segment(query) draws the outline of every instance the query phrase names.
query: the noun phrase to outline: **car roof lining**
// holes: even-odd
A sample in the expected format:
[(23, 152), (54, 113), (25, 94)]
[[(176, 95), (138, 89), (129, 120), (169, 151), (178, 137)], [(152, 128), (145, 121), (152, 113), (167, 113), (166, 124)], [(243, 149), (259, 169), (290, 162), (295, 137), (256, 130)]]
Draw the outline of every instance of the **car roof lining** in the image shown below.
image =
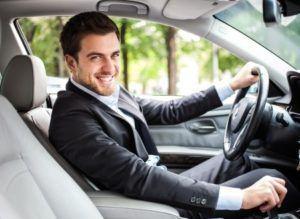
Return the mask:
[(235, 0), (231, 1), (225, 0), (226, 1), (212, 0), (190, 0), (186, 1), (178, 0), (168, 0), (163, 10), (163, 15), (168, 18), (172, 19), (181, 20), (193, 20), (198, 18), (201, 16), (210, 16), (233, 5), (237, 3), (237, 1)]
[[(33, 0), (17, 0), (18, 4), (16, 8), (16, 0), (0, 0), (0, 17), (11, 19), (23, 17), (41, 16), (62, 15), (62, 16), (69, 15), (73, 15), (85, 11), (93, 11), (97, 10), (99, 4), (103, 2), (121, 2), (124, 4), (130, 4), (132, 1), (122, 1), (108, 0), (104, 1), (86, 0), (55, 0), (49, 1), (45, 0), (41, 1)], [(178, 27), (184, 30), (191, 32), (200, 36), (205, 36), (208, 32), (214, 19), (213, 17), (207, 14), (204, 16), (198, 16), (194, 19), (172, 19), (163, 15), (163, 11), (166, 5), (168, 5), (169, 0), (138, 0), (135, 2), (141, 3), (149, 7), (149, 11), (147, 15), (138, 15), (134, 10), (114, 11), (110, 11), (106, 12), (107, 15), (111, 15), (134, 18), (152, 21), (171, 26)], [(200, 21), (201, 25), (198, 25)], [(202, 0), (201, 2), (206, 2)]]

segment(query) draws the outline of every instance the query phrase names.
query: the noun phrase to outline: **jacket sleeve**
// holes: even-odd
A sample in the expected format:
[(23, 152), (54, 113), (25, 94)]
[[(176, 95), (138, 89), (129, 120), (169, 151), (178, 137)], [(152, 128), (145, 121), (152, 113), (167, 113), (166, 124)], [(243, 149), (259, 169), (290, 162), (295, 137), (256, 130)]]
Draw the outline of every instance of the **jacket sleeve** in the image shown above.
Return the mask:
[(168, 101), (162, 101), (150, 99), (145, 99), (136, 97), (136, 100), (140, 106), (142, 110), (148, 124), (151, 125), (165, 125), (176, 124), (187, 121), (198, 116), (202, 115), (208, 111), (223, 105), (219, 98), (214, 86), (206, 90), (198, 92), (188, 96)]
[[(79, 109), (70, 111), (62, 107), (60, 112), (53, 111), (50, 129), (50, 139), (57, 149), (66, 159), (92, 179), (93, 182), (98, 185), (134, 198), (163, 203), (182, 208), (193, 209), (199, 209), (199, 207), (209, 209), (214, 209), (217, 201), (220, 186), (195, 180), (153, 167), (149, 166), (141, 159), (126, 149), (119, 145), (111, 138), (107, 135), (92, 113), (86, 110)], [(206, 203), (198, 201), (206, 198)]]

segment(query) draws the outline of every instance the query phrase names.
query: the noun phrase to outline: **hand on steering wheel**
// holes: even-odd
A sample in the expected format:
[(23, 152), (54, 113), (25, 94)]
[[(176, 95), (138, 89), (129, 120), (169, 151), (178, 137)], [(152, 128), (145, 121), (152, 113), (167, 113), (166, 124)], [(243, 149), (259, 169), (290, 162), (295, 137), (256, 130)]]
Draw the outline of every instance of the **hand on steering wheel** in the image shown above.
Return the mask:
[(267, 70), (263, 66), (259, 66), (253, 74), (259, 74), (258, 89), (258, 93), (256, 98), (245, 97), (249, 88), (249, 87), (244, 88), (238, 91), (237, 95), (233, 104), (225, 130), (223, 151), (225, 156), (228, 160), (234, 160), (238, 158), (243, 155), (249, 143), (252, 139), (260, 124), (263, 114), (267, 99), (268, 92), (269, 88), (269, 78)]

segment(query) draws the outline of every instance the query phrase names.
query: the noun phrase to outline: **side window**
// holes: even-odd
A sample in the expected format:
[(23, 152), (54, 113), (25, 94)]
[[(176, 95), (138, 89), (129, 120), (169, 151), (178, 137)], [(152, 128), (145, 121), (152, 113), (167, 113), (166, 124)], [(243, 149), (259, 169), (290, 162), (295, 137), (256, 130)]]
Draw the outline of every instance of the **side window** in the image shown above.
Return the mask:
[[(218, 47), (206, 40), (194, 35), (181, 30), (155, 23), (130, 19), (117, 18), (113, 18), (119, 27), (121, 36), (121, 66), (120, 83), (127, 88), (130, 92), (140, 95), (152, 95), (167, 96), (186, 95), (199, 90), (204, 89), (213, 84), (214, 82), (231, 78), (243, 64), (243, 61), (234, 56), (223, 48)], [(33, 18), (23, 18), (18, 20), (34, 55), (38, 56), (44, 61), (48, 78), (48, 93), (54, 93), (63, 89), (69, 75), (65, 65), (61, 47), (59, 41), (59, 36), (63, 26), (70, 17), (35, 17)]]
[(31, 48), (32, 53), (40, 58), (41, 58), (45, 65), (47, 76), (47, 89), (48, 93), (56, 93), (60, 90), (66, 89), (64, 88), (69, 76), (64, 62), (62, 50), (60, 46), (59, 39), (59, 35), (64, 23), (68, 20), (68, 17), (33, 17), (31, 18), (22, 18), (17, 20)]

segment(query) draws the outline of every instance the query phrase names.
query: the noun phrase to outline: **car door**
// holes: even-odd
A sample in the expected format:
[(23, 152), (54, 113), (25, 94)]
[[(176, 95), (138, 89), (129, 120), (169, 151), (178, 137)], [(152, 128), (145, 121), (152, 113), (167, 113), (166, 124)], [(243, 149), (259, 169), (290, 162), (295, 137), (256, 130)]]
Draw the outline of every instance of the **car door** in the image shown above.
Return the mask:
[(228, 117), (231, 108), (231, 104), (224, 104), (224, 105), (207, 113), (191, 120), (175, 125), (154, 125), (150, 126), (150, 131), (161, 155), (162, 162), (170, 168), (179, 172), (198, 164), (215, 155), (222, 153), (224, 132)]

